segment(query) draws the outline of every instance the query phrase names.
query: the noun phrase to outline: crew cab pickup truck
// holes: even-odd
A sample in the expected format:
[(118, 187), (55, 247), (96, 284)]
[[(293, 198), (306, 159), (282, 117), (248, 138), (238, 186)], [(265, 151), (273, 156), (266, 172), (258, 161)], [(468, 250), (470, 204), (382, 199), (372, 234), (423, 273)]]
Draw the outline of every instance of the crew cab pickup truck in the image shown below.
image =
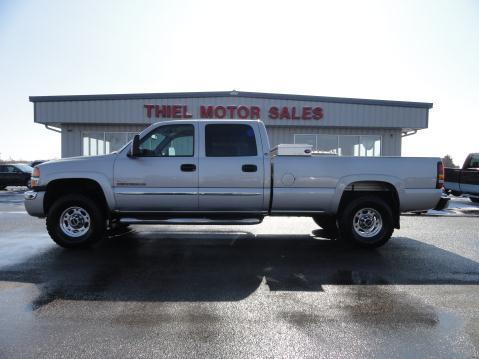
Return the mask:
[(130, 224), (258, 224), (266, 216), (310, 216), (322, 228), (340, 238), (364, 247), (377, 247), (389, 240), (395, 228), (400, 228), (400, 212), (426, 210), (434, 207), (441, 197), (443, 169), (440, 158), (357, 157), (315, 156), (307, 144), (299, 151), (297, 145), (281, 145), (271, 151), (265, 125), (259, 120), (179, 120), (152, 124), (117, 152), (102, 156), (70, 158), (44, 163), (34, 168), (32, 179), (32, 191), (25, 193), (25, 208), (31, 216), (46, 217), (46, 227), (53, 240), (62, 247), (73, 248), (87, 246), (104, 237), (105, 231)]
[(447, 192), (457, 196), (467, 194), (472, 202), (479, 203), (479, 153), (470, 153), (466, 159), (461, 169), (449, 168), (445, 168), (445, 180), (444, 187)]

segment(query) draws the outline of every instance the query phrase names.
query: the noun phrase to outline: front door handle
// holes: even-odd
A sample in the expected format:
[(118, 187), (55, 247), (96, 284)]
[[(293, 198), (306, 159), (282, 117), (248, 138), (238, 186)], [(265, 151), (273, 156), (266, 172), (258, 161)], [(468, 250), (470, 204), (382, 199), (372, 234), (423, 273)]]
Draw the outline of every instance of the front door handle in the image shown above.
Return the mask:
[(194, 164), (182, 164), (180, 168), (181, 168), (181, 171), (186, 172), (192, 172), (196, 171), (196, 165)]
[(257, 170), (257, 166), (252, 164), (246, 164), (242, 166), (242, 171), (245, 172), (256, 172)]

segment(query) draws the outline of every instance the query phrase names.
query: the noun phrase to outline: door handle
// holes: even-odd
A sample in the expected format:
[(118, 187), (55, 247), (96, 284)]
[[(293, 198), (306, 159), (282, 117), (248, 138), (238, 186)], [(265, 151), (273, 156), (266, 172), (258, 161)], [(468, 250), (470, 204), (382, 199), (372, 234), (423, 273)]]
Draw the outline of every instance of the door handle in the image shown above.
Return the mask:
[(180, 168), (181, 168), (181, 171), (186, 172), (192, 172), (196, 171), (196, 165), (194, 164), (182, 164)]
[(257, 170), (257, 166), (252, 164), (246, 164), (242, 166), (242, 171), (245, 172), (256, 172)]

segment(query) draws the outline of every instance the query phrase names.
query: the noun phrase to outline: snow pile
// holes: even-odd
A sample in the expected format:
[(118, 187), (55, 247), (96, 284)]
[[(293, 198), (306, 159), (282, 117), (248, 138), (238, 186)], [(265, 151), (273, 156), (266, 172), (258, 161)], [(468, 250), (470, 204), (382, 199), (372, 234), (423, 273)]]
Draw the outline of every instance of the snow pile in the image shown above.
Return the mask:
[(451, 197), (447, 204), (443, 210), (431, 210), (427, 211), (427, 215), (448, 216), (463, 216), (468, 215), (475, 216), (479, 216), (479, 203), (473, 203), (469, 198), (457, 197)]

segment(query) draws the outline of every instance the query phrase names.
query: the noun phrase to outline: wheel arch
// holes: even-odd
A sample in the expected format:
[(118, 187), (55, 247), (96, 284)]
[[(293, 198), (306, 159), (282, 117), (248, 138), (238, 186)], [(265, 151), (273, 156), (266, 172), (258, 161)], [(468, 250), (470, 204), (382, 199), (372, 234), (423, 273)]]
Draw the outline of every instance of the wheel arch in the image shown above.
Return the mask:
[(367, 178), (352, 178), (341, 181), (340, 185), (338, 185), (333, 203), (333, 210), (339, 217), (348, 203), (356, 198), (364, 196), (376, 196), (381, 198), (387, 202), (390, 205), (393, 216), (393, 223), (395, 228), (400, 228), (400, 198), (399, 194), (402, 187), (401, 182), (387, 177), (381, 176), (372, 179), (369, 175)]
[(77, 177), (73, 177), (69, 178), (60, 178), (49, 181), (46, 187), (46, 191), (44, 199), (44, 211), (47, 213), (55, 201), (62, 196), (70, 194), (81, 194), (93, 199), (98, 202), (103, 210), (108, 213), (112, 207), (111, 203), (113, 199), (108, 196), (108, 193), (105, 193), (104, 188), (97, 180), (91, 178)]

